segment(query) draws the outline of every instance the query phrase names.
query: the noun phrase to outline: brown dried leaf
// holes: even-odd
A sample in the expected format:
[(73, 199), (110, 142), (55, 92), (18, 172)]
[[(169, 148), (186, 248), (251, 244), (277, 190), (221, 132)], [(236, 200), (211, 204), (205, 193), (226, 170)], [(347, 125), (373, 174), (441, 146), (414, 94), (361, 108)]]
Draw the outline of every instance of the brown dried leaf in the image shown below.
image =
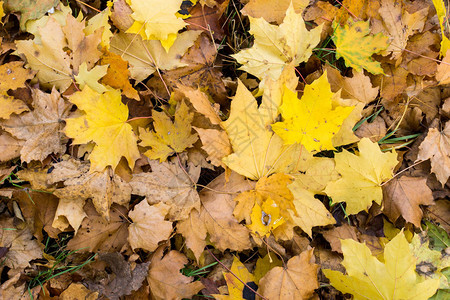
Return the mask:
[(43, 253), (40, 243), (34, 238), (29, 227), (22, 228), (16, 227), (13, 222), (13, 218), (3, 215), (0, 219), (0, 237), (0, 246), (8, 248), (8, 251), (2, 260), (6, 266), (7, 266), (11, 269), (8, 273), (8, 275), (12, 276), (23, 271), (23, 269), (29, 266), (29, 262), (34, 259), (41, 258)]
[(432, 168), (432, 172), (436, 174), (436, 176), (440, 183), (444, 186), (450, 176), (450, 121), (447, 121), (443, 131), (440, 131), (436, 128), (431, 128), (428, 133), (424, 141), (420, 144), (419, 151), (418, 160), (423, 160), (430, 159)]
[[(217, 103), (224, 104), (229, 102), (224, 84), (222, 80), (222, 74), (219, 69), (215, 66), (217, 51), (211, 40), (206, 34), (201, 34), (193, 45), (182, 58), (181, 61), (185, 65), (176, 69), (163, 72), (163, 79), (168, 86), (173, 88), (179, 85), (180, 83), (186, 86), (198, 87), (210, 94)], [(152, 86), (154, 81), (159, 81), (162, 79), (156, 77), (150, 79), (149, 86)], [(161, 93), (166, 93), (164, 89)]]
[(177, 223), (177, 233), (181, 234), (185, 237), (186, 241), (186, 246), (193, 251), (195, 257), (198, 261), (206, 245), (207, 230), (205, 225), (200, 218), (199, 212), (194, 208), (189, 215), (189, 218)]
[(341, 247), (341, 240), (346, 239), (352, 239), (356, 241), (359, 241), (358, 236), (358, 230), (354, 227), (344, 223), (342, 226), (336, 227), (323, 233), (322, 234), (326, 240), (330, 243), (332, 250), (341, 253), (343, 253)]
[(356, 135), (361, 138), (367, 137), (368, 138), (373, 142), (377, 142), (378, 141), (386, 135), (387, 131), (386, 124), (382, 117), (378, 116), (371, 123), (367, 122), (364, 122), (355, 132)]
[(164, 203), (170, 207), (167, 217), (170, 221), (182, 220), (188, 218), (190, 211), (194, 208), (200, 210), (200, 199), (198, 194), (193, 185), (199, 179), (201, 168), (195, 166), (190, 162), (184, 171), (177, 160), (160, 163), (151, 159), (149, 162), (153, 172), (135, 174), (129, 184), (132, 186), (132, 194), (147, 197), (147, 201), (151, 204)]
[(53, 194), (68, 203), (71, 202), (81, 202), (86, 199), (91, 198), (96, 209), (101, 215), (107, 219), (109, 218), (109, 209), (112, 203), (116, 203), (122, 205), (128, 205), (131, 195), (131, 186), (116, 174), (112, 174), (111, 170), (107, 168), (102, 172), (97, 172), (89, 173), (89, 164), (78, 161), (74, 159), (67, 160), (54, 164), (54, 168), (48, 176), (49, 183), (55, 183), (63, 180), (65, 187), (56, 190)]
[(314, 263), (315, 261), (312, 248), (303, 252), (299, 255), (292, 258), (287, 262), (287, 268), (277, 267), (270, 270), (260, 281), (258, 292), (268, 299), (274, 300), (278, 299), (283, 300), (308, 299), (314, 295), (314, 290), (319, 287), (317, 276), (319, 266)]
[(241, 11), (242, 14), (256, 18), (264, 18), (268, 23), (275, 22), (281, 24), (286, 14), (286, 11), (291, 3), (292, 2), (294, 8), (296, 13), (298, 14), (302, 13), (304, 9), (308, 6), (310, 0), (282, 0), (278, 1), (264, 0), (250, 0), (244, 7)]
[(33, 160), (37, 160), (42, 161), (50, 154), (64, 153), (66, 148), (65, 143), (66, 138), (62, 132), (63, 126), (63, 119), (67, 117), (72, 104), (66, 102), (54, 88), (51, 94), (47, 94), (35, 88), (32, 93), (34, 110), (20, 115), (12, 117), (1, 124), (2, 128), (17, 138), (25, 141), (21, 153), (21, 159), (26, 162)]
[[(248, 180), (234, 172), (229, 177), (227, 183), (225, 179), (225, 174), (221, 174), (209, 184), (207, 189), (202, 190), (200, 197), (202, 205), (200, 209), (200, 219), (204, 224), (210, 236), (210, 240), (216, 248), (222, 251), (229, 249), (236, 251), (242, 251), (251, 247), (250, 236), (250, 232), (245, 226), (240, 224), (233, 215), (233, 211), (236, 204), (233, 199), (236, 194), (251, 189), (252, 185)], [(226, 191), (226, 193), (220, 193), (220, 191)]]
[(172, 222), (165, 221), (164, 218), (168, 211), (168, 206), (163, 203), (158, 203), (160, 204), (150, 206), (145, 199), (135, 206), (133, 210), (129, 212), (129, 216), (133, 222), (128, 228), (129, 233), (128, 238), (132, 249), (140, 248), (152, 252), (158, 247), (158, 243), (168, 239), (172, 231)]
[(67, 246), (67, 249), (72, 250), (77, 250), (81, 252), (97, 252), (101, 251), (106, 252), (116, 252), (121, 250), (127, 243), (129, 221), (124, 218), (127, 214), (127, 210), (122, 206), (115, 204), (111, 205), (110, 216), (110, 221), (108, 222), (100, 215), (96, 212), (94, 205), (89, 200), (84, 207), (84, 209), (88, 217), (83, 220), (80, 228), (74, 238), (70, 240)]
[(154, 298), (163, 300), (168, 299), (175, 299), (190, 298), (204, 287), (202, 283), (198, 281), (193, 282), (194, 278), (185, 276), (179, 271), (189, 262), (184, 255), (177, 251), (173, 250), (163, 257), (163, 248), (159, 248), (155, 253), (152, 259), (147, 279), (150, 287), (150, 290)]
[(434, 204), (432, 192), (426, 183), (426, 178), (404, 176), (396, 177), (383, 186), (383, 211), (393, 223), (401, 216), (407, 221), (420, 228), (420, 225), (423, 213), (419, 205), (432, 205)]

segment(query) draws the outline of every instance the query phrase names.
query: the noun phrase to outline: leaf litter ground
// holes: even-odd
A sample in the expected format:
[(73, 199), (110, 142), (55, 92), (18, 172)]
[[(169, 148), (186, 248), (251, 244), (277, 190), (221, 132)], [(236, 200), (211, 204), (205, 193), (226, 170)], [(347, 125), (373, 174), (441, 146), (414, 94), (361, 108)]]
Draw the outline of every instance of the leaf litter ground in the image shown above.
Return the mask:
[(0, 242), (1, 275), (0, 298), (167, 299), (344, 299), (351, 295), (355, 299), (445, 299), (449, 294), (449, 234), (450, 119), (448, 8), (442, 0), (397, 1), (219, 0), (182, 1), (178, 0), (54, 1), (5, 1), (1, 3), (0, 86)]

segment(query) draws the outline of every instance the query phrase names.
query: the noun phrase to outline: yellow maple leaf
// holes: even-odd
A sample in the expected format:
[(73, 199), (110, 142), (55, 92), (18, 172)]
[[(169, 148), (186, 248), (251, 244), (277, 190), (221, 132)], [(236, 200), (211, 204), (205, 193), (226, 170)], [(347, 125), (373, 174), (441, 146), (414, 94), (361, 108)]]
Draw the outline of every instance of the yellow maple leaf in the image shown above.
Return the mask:
[(108, 65), (95, 66), (95, 67), (88, 71), (87, 66), (84, 61), (80, 66), (78, 75), (74, 76), (76, 81), (79, 85), (82, 90), (87, 84), (92, 90), (98, 93), (103, 93), (107, 91), (106, 87), (98, 82), (103, 76), (107, 74)]
[(315, 28), (310, 31), (306, 29), (301, 13), (296, 14), (292, 2), (286, 12), (286, 16), (280, 26), (272, 25), (262, 18), (255, 18), (249, 17), (250, 21), (250, 33), (254, 35), (255, 39), (254, 44), (250, 49), (243, 50), (236, 54), (232, 55), (237, 61), (243, 65), (240, 69), (244, 70), (252, 74), (261, 79), (268, 75), (273, 79), (277, 79), (285, 66), (292, 62), (296, 65), (308, 60), (312, 53), (312, 49), (319, 43), (322, 29), (322, 25)]
[(369, 22), (360, 21), (349, 25), (345, 23), (344, 28), (335, 23), (333, 26), (335, 30), (332, 36), (332, 39), (336, 46), (336, 57), (339, 58), (343, 56), (346, 66), (354, 68), (356, 71), (361, 72), (363, 68), (372, 73), (373, 74), (385, 74), (379, 62), (373, 61), (371, 58), (372, 55), (387, 48), (388, 46), (388, 38), (381, 33), (371, 36), (370, 34)]
[(270, 232), (285, 222), (285, 220), (280, 215), (280, 208), (271, 198), (267, 198), (261, 206), (256, 202), (253, 208), (251, 215), (251, 224), (246, 226), (258, 236), (262, 237), (265, 236), (269, 236)]
[(127, 31), (127, 33), (135, 33), (141, 35), (144, 40), (160, 40), (163, 47), (168, 52), (176, 39), (178, 31), (187, 25), (182, 19), (177, 17), (176, 14), (181, 5), (182, 0), (127, 0), (126, 2), (129, 4), (133, 11), (132, 17), (135, 21), (131, 27)]
[(311, 84), (306, 86), (304, 90), (304, 95), (300, 101), (297, 97), (297, 93), (286, 88), (283, 97), (283, 103), (279, 108), (284, 120), (283, 122), (278, 122), (272, 125), (272, 130), (283, 139), (285, 144), (293, 144), (298, 143), (304, 146), (310, 152), (315, 151), (330, 150), (334, 149), (332, 142), (332, 138), (339, 130), (343, 122), (349, 115), (352, 111), (354, 107), (343, 107), (339, 106), (332, 110), (332, 99), (340, 95), (332, 93), (325, 72), (322, 76)]
[(66, 125), (65, 132), (68, 137), (73, 138), (73, 144), (85, 144), (92, 141), (96, 144), (90, 155), (91, 167), (91, 171), (101, 171), (106, 167), (111, 165), (114, 170), (122, 157), (126, 158), (131, 169), (133, 169), (135, 162), (140, 156), (137, 146), (137, 139), (132, 129), (131, 125), (127, 123), (128, 115), (128, 107), (121, 102), (121, 91), (112, 89), (102, 94), (95, 92), (87, 86), (80, 92), (76, 92), (68, 99), (82, 111), (81, 115), (73, 118), (66, 119)]
[(245, 219), (249, 229), (258, 236), (268, 235), (272, 230), (276, 239), (291, 239), (293, 235), (293, 227), (298, 226), (311, 237), (313, 226), (325, 226), (336, 222), (319, 199), (314, 198), (314, 194), (302, 188), (299, 182), (295, 181), (291, 184), (291, 176), (283, 174), (275, 174), (267, 178), (263, 177), (257, 182), (254, 190), (247, 191), (240, 194), (234, 199), (237, 203), (233, 213), (236, 218), (240, 221)]
[(152, 148), (144, 153), (144, 154), (151, 159), (159, 159), (161, 163), (166, 160), (167, 157), (177, 152), (181, 152), (190, 147), (197, 141), (198, 137), (197, 133), (191, 134), (192, 129), (191, 125), (194, 115), (193, 113), (189, 113), (189, 109), (183, 100), (175, 112), (175, 120), (173, 123), (165, 112), (159, 112), (154, 110), (152, 114), (154, 123), (155, 132), (144, 129), (139, 134), (141, 140), (140, 146)]
[[(245, 285), (241, 281), (246, 282), (244, 283), (248, 284), (255, 281), (254, 276), (250, 273), (242, 262), (235, 256), (231, 267), (231, 272), (223, 272), (223, 275), (227, 283), (228, 291), (228, 295), (211, 294), (215, 299), (224, 300), (243, 300), (243, 292)], [(258, 289), (254, 286), (254, 290)]]
[(353, 154), (345, 150), (335, 155), (336, 169), (343, 177), (328, 184), (325, 189), (325, 193), (333, 199), (333, 203), (346, 202), (347, 204), (346, 210), (348, 214), (355, 214), (363, 210), (367, 210), (371, 206), (373, 201), (381, 205), (382, 195), (381, 183), (393, 177), (392, 171), (397, 164), (397, 155), (396, 151), (383, 153), (380, 149), (377, 143), (372, 143), (369, 138), (364, 138), (358, 143), (359, 155)]
[(341, 242), (344, 259), (341, 264), (346, 268), (347, 276), (338, 271), (323, 269), (325, 276), (329, 278), (332, 286), (344, 293), (349, 293), (353, 295), (355, 300), (362, 299), (384, 300), (385, 299), (403, 299), (426, 300), (434, 294), (439, 285), (439, 279), (429, 279), (425, 280), (419, 276), (415, 271), (416, 263), (416, 259), (414, 258), (403, 232), (401, 232), (385, 246), (384, 253), (384, 263), (380, 261), (372, 255), (368, 247), (351, 239), (342, 240)]
[(270, 107), (269, 103), (274, 104), (276, 109), (279, 102), (275, 99), (267, 98), (263, 98), (263, 102), (259, 108), (255, 98), (242, 82), (238, 81), (238, 88), (231, 104), (230, 115), (227, 121), (220, 123), (226, 131), (231, 142), (234, 153), (225, 157), (222, 160), (229, 168), (250, 179), (255, 180), (274, 173), (290, 173), (298, 167), (298, 163), (302, 156), (301, 145), (283, 145), (283, 140), (271, 131), (268, 125), (271, 120), (271, 115), (266, 107)]

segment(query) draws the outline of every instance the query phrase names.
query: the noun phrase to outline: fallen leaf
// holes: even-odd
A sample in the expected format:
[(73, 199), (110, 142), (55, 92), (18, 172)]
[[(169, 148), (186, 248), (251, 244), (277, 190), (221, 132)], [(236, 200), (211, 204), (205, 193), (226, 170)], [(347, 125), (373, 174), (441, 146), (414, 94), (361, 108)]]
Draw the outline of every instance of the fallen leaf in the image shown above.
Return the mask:
[(41, 245), (33, 236), (31, 230), (25, 226), (24, 228), (16, 227), (13, 223), (13, 218), (8, 218), (4, 213), (0, 219), (0, 237), (0, 245), (7, 248), (8, 251), (2, 260), (5, 266), (10, 268), (8, 275), (12, 277), (16, 274), (21, 273), (23, 269), (29, 266), (31, 260), (42, 258), (43, 252)]
[(432, 168), (430, 169), (436, 176), (440, 183), (444, 186), (450, 176), (450, 122), (447, 122), (442, 132), (435, 128), (430, 128), (426, 137), (424, 141), (420, 144), (419, 151), (418, 160), (425, 160), (430, 159)]
[(186, 24), (182, 19), (177, 17), (176, 13), (180, 8), (180, 0), (128, 0), (127, 1), (133, 12), (131, 16), (135, 21), (132, 26), (128, 28), (127, 33), (132, 33), (139, 34), (145, 40), (159, 40), (167, 53), (176, 40), (178, 31), (182, 29)]
[(334, 149), (332, 142), (332, 138), (339, 130), (345, 118), (347, 118), (353, 109), (353, 107), (337, 107), (332, 110), (332, 99), (340, 95), (332, 93), (328, 82), (326, 72), (322, 76), (311, 84), (306, 86), (301, 101), (297, 97), (297, 93), (285, 88), (283, 99), (283, 103), (279, 108), (284, 120), (276, 123), (272, 125), (272, 130), (283, 139), (284, 143), (288, 145), (298, 143), (304, 146), (306, 150), (310, 152)]
[(183, 220), (187, 218), (192, 209), (200, 210), (200, 198), (194, 186), (200, 175), (201, 167), (196, 167), (189, 163), (187, 167), (181, 167), (177, 159), (173, 161), (161, 163), (154, 161), (149, 162), (153, 172), (135, 174), (130, 182), (132, 189), (132, 194), (136, 195), (145, 196), (149, 204), (163, 203), (169, 206), (169, 210), (167, 217), (170, 221)]
[(116, 252), (112, 253), (101, 253), (99, 256), (99, 260), (107, 264), (109, 270), (108, 274), (108, 278), (98, 278), (88, 279), (84, 281), (91, 291), (96, 291), (110, 299), (115, 299), (117, 300), (124, 296), (129, 295), (134, 291), (138, 290), (141, 287), (147, 276), (150, 262), (140, 263), (133, 266), (131, 262), (127, 262), (122, 254)]
[(200, 256), (203, 252), (206, 245), (207, 230), (205, 225), (200, 218), (199, 211), (196, 209), (192, 209), (187, 220), (179, 221), (177, 224), (177, 233), (181, 233), (186, 240), (186, 246), (191, 249), (195, 257), (199, 262)]
[(133, 222), (129, 225), (128, 229), (129, 233), (128, 238), (132, 249), (140, 248), (144, 250), (152, 252), (158, 247), (158, 243), (168, 239), (172, 231), (172, 222), (165, 221), (164, 218), (168, 211), (168, 206), (163, 203), (151, 206), (148, 203), (145, 199), (136, 205), (134, 209), (129, 212), (129, 216)]
[(382, 117), (377, 116), (372, 122), (364, 122), (355, 132), (356, 135), (361, 138), (368, 138), (373, 142), (377, 142), (385, 136), (386, 136), (387, 132), (386, 124)]
[(121, 89), (124, 95), (128, 97), (139, 101), (140, 99), (138, 93), (132, 86), (129, 81), (130, 72), (128, 69), (128, 63), (120, 56), (111, 52), (108, 52), (102, 56), (101, 61), (102, 65), (108, 65), (107, 73), (102, 77), (101, 82), (112, 87), (116, 89)]
[(409, 36), (410, 36), (416, 32), (422, 32), (428, 12), (428, 7), (420, 10), (412, 14), (405, 10), (403, 3), (386, 0), (382, 0), (380, 10), (379, 8), (379, 13), (383, 20), (384, 26), (384, 30), (389, 36), (389, 45), (385, 51), (392, 54), (392, 59), (397, 60), (399, 59), (403, 51), (406, 47)]
[(161, 93), (167, 94), (164, 84), (171, 88), (175, 88), (181, 85), (189, 86), (195, 88), (199, 87), (202, 90), (206, 91), (216, 102), (224, 105), (229, 103), (227, 92), (224, 83), (222, 74), (218, 66), (217, 58), (218, 54), (216, 47), (208, 34), (203, 33), (197, 38), (192, 46), (186, 52), (181, 59), (181, 63), (175, 68), (167, 69), (162, 72), (162, 77), (154, 77), (149, 80), (148, 84), (154, 87), (157, 83), (161, 88)]
[(349, 225), (345, 223), (341, 225), (343, 226), (335, 227), (322, 233), (323, 237), (329, 242), (332, 250), (341, 253), (343, 253), (341, 246), (341, 242), (342, 240), (351, 239), (357, 241), (359, 241), (358, 235), (359, 233), (356, 227)]
[[(27, 63), (32, 69), (38, 71), (37, 77), (42, 85), (49, 88), (55, 87), (63, 93), (73, 82), (73, 76), (78, 74), (80, 65), (85, 62), (90, 70), (100, 57), (101, 53), (97, 48), (100, 43), (102, 30), (98, 30), (93, 34), (86, 36), (83, 31), (85, 24), (77, 20), (69, 13), (65, 21), (67, 25), (63, 26), (54, 18), (49, 16), (47, 23), (38, 29), (40, 36), (40, 41), (36, 36), (34, 40), (24, 40), (16, 42), (17, 48), (17, 54), (22, 54), (26, 57)], [(69, 55), (65, 51), (68, 47), (71, 51)]]
[(13, 137), (13, 136), (6, 132), (0, 132), (0, 161), (3, 162), (8, 161), (15, 158), (20, 156), (20, 152), (25, 142), (24, 140), (19, 140)]
[(375, 61), (371, 58), (372, 55), (386, 49), (388, 46), (387, 42), (388, 38), (381, 33), (374, 35), (370, 35), (369, 22), (360, 21), (349, 24), (351, 25), (346, 24), (342, 27), (334, 23), (335, 30), (332, 39), (336, 46), (336, 57), (338, 58), (343, 57), (347, 67), (351, 67), (358, 72), (362, 72), (363, 69), (365, 69), (373, 74), (384, 74), (383, 70), (379, 62)]
[(341, 242), (344, 255), (344, 259), (341, 264), (346, 268), (347, 276), (338, 271), (327, 270), (323, 270), (324, 274), (330, 279), (332, 286), (344, 293), (349, 293), (354, 295), (356, 299), (368, 298), (373, 299), (427, 299), (434, 294), (439, 284), (439, 280), (433, 279), (424, 280), (419, 278), (415, 270), (416, 263), (403, 232), (401, 232), (385, 246), (384, 257), (384, 263), (376, 259), (365, 245), (349, 239)]
[(301, 299), (309, 299), (316, 293), (313, 291), (319, 287), (317, 276), (319, 266), (315, 264), (315, 259), (313, 253), (313, 249), (303, 251), (300, 255), (292, 257), (287, 263), (286, 268), (280, 267), (275, 267), (272, 269), (260, 280), (258, 292), (268, 299), (284, 299), (288, 300)]
[(25, 81), (34, 77), (34, 73), (30, 70), (23, 68), (23, 62), (17, 61), (13, 61), (0, 66), (0, 75), (3, 79), (0, 85), (0, 118), (7, 119), (9, 118), (11, 114), (19, 114), (25, 111), (29, 110), (26, 104), (22, 100), (15, 99), (7, 94), (7, 90), (14, 90), (19, 88), (25, 86)]
[(33, 89), (32, 92), (34, 110), (17, 116), (13, 116), (1, 124), (2, 128), (17, 138), (25, 141), (20, 152), (22, 161), (28, 162), (35, 160), (43, 161), (49, 155), (53, 153), (55, 154), (64, 153), (66, 148), (65, 144), (66, 138), (61, 132), (63, 128), (62, 120), (68, 116), (70, 109), (72, 105), (66, 102), (54, 88), (51, 94), (45, 93), (37, 89)]
[(383, 187), (383, 211), (393, 223), (401, 216), (407, 221), (420, 228), (423, 213), (419, 205), (432, 205), (434, 204), (432, 192), (426, 183), (426, 178), (404, 176), (394, 178), (385, 185)]
[(307, 31), (301, 14), (296, 14), (292, 2), (286, 12), (286, 16), (280, 26), (272, 25), (262, 18), (255, 18), (249, 17), (250, 21), (250, 32), (255, 38), (254, 44), (252, 48), (243, 50), (236, 54), (232, 55), (237, 61), (243, 65), (240, 69), (250, 73), (261, 79), (268, 75), (275, 80), (280, 76), (284, 66), (292, 62), (296, 65), (308, 60), (312, 53), (312, 49), (319, 43), (322, 26), (318, 26), (310, 31)]
[(82, 89), (87, 85), (93, 90), (98, 93), (103, 93), (107, 91), (107, 88), (98, 82), (105, 74), (106, 76), (108, 66), (105, 65), (93, 67), (91, 70), (87, 71), (87, 66), (84, 61), (80, 66), (78, 75), (74, 76), (75, 80), (78, 84), (81, 89)]
[[(52, 172), (47, 176), (49, 184), (64, 181), (64, 187), (56, 189), (53, 194), (61, 199), (60, 204), (58, 207), (58, 216), (64, 215), (67, 218), (76, 218), (77, 215), (75, 211), (82, 213), (84, 215), (83, 209), (84, 201), (90, 197), (98, 213), (108, 220), (109, 218), (109, 211), (112, 203), (127, 206), (131, 197), (131, 186), (120, 177), (107, 169), (102, 172), (89, 172), (89, 168), (88, 164), (72, 159), (54, 164)], [(77, 227), (75, 227), (69, 222), (76, 231), (84, 217), (77, 221)], [(78, 206), (77, 210), (72, 211), (70, 210)], [(62, 208), (62, 203), (65, 203), (65, 209)], [(65, 210), (64, 214), (61, 210)]]
[(197, 132), (202, 143), (202, 148), (208, 155), (207, 159), (215, 166), (219, 166), (226, 167), (222, 160), (225, 157), (231, 154), (232, 150), (231, 145), (226, 132), (221, 130), (213, 129), (206, 129), (195, 127), (193, 127)]
[[(244, 283), (248, 285), (255, 281), (254, 277), (236, 256), (234, 256), (232, 265), (230, 269), (231, 272), (223, 272), (223, 275), (227, 284), (228, 290), (228, 295), (224, 295), (212, 294), (215, 299), (224, 300), (244, 299), (244, 289), (247, 288)], [(250, 289), (248, 293), (255, 294)]]
[(190, 298), (205, 286), (199, 281), (194, 281), (193, 277), (184, 276), (180, 271), (188, 262), (187, 258), (181, 253), (175, 250), (172, 250), (163, 257), (163, 249), (159, 248), (154, 254), (151, 262), (147, 279), (149, 284), (151, 293), (155, 299), (175, 299)]
[(78, 109), (82, 111), (71, 118), (66, 119), (66, 125), (65, 132), (68, 137), (73, 138), (73, 144), (86, 144), (92, 141), (96, 144), (90, 155), (91, 167), (91, 171), (103, 171), (107, 166), (111, 166), (114, 170), (122, 157), (126, 158), (131, 169), (133, 169), (135, 162), (140, 156), (137, 146), (137, 138), (133, 132), (131, 125), (127, 123), (128, 115), (128, 108), (121, 101), (120, 91), (111, 89), (101, 95), (86, 86), (82, 91), (74, 93), (70, 98), (71, 102), (77, 105)]
[(141, 36), (132, 34), (121, 33), (115, 34), (111, 41), (111, 52), (119, 55), (130, 64), (129, 70), (132, 78), (139, 83), (158, 70), (168, 70), (187, 65), (181, 62), (181, 58), (183, 55), (199, 36), (202, 31), (195, 31), (191, 30), (180, 34), (175, 41), (167, 53), (159, 41), (143, 40)]
[(450, 231), (450, 204), (447, 200), (441, 199), (439, 199), (435, 201), (435, 205), (426, 207), (425, 211), (428, 218), (439, 224), (448, 232)]
[[(299, 145), (283, 145), (282, 139), (267, 128), (267, 122), (270, 122), (271, 116), (267, 114), (267, 110), (261, 108), (266, 107), (273, 103), (272, 99), (264, 98), (259, 110), (254, 97), (239, 80), (238, 88), (231, 104), (230, 115), (227, 121), (220, 123), (226, 131), (229, 137), (234, 153), (223, 158), (223, 162), (231, 169), (248, 178), (254, 180), (276, 173), (291, 173), (297, 168), (299, 158), (302, 154), (302, 147)], [(270, 100), (270, 104), (265, 102)]]
[(331, 197), (334, 203), (347, 202), (346, 211), (349, 214), (355, 214), (363, 210), (367, 211), (374, 201), (381, 205), (382, 197), (382, 189), (380, 185), (392, 177), (393, 168), (398, 164), (396, 151), (384, 153), (382, 153), (377, 143), (372, 143), (368, 138), (364, 138), (358, 143), (359, 155), (352, 154), (346, 150), (335, 155), (336, 169), (343, 177), (328, 184), (325, 189), (325, 193)]
[(183, 100), (177, 108), (175, 114), (174, 122), (173, 123), (164, 111), (160, 112), (153, 110), (152, 115), (154, 121), (153, 124), (155, 132), (145, 129), (140, 132), (139, 136), (142, 141), (138, 144), (143, 147), (151, 147), (151, 149), (146, 151), (144, 154), (151, 159), (159, 159), (161, 163), (166, 160), (168, 156), (182, 152), (187, 148), (192, 147), (198, 138), (196, 133), (192, 134), (191, 124), (194, 116), (194, 114), (189, 112), (189, 109)]
[[(28, 20), (37, 19), (41, 17), (52, 8), (56, 6), (60, 2), (57, 0), (42, 0), (37, 2), (31, 1), (33, 0), (27, 1), (20, 1), (18, 2), (14, 0), (5, 0), (3, 6), (4, 10), (7, 12), (20, 12), (20, 25), (21, 29), (25, 29), (25, 24)], [(34, 9), (30, 9), (31, 6)]]
[(75, 300), (79, 299), (92, 300), (98, 299), (99, 294), (98, 293), (98, 292), (91, 291), (85, 287), (82, 283), (76, 283), (74, 282), (69, 285), (69, 287), (60, 294), (60, 299), (63, 300)]
[[(250, 232), (244, 225), (240, 224), (233, 215), (233, 211), (235, 206), (234, 198), (232, 193), (238, 193), (252, 188), (251, 183), (241, 176), (236, 173), (231, 173), (229, 180), (226, 184), (224, 173), (219, 176), (209, 184), (207, 189), (203, 190), (200, 194), (201, 204), (200, 211), (200, 220), (204, 225), (209, 235), (210, 240), (216, 249), (223, 251), (230, 249), (236, 251), (240, 251), (251, 248), (250, 236)], [(216, 191), (225, 191), (228, 193), (219, 193)]]
[(306, 7), (308, 6), (309, 2), (308, 0), (298, 0), (292, 1), (284, 0), (280, 1), (260, 0), (250, 0), (244, 7), (241, 11), (241, 13), (250, 17), (255, 18), (263, 18), (270, 23), (274, 22), (278, 24), (281, 24), (286, 15), (287, 10), (292, 2), (294, 10), (296, 14), (301, 14)]
[(108, 223), (100, 214), (98, 214), (92, 202), (87, 202), (84, 209), (88, 217), (84, 219), (76, 235), (71, 239), (67, 245), (67, 250), (76, 250), (82, 253), (85, 252), (120, 252), (123, 247), (127, 244), (128, 230), (129, 221), (125, 217), (127, 214), (127, 210), (122, 206), (116, 204), (112, 204), (110, 212), (110, 219)]

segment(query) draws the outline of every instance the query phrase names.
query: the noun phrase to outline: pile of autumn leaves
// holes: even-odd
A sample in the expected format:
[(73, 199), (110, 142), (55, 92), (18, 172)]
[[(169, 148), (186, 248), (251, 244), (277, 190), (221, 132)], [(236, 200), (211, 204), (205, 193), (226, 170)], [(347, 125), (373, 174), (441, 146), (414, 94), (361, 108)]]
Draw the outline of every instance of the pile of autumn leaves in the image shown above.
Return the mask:
[[(180, 85), (172, 93), (168, 103), (145, 118), (129, 119), (129, 110), (121, 98), (140, 100), (138, 93), (129, 82), (130, 77), (139, 83), (153, 74), (187, 66), (180, 58), (201, 36), (201, 31), (189, 30), (177, 34), (186, 25), (176, 14), (181, 1), (164, 1), (164, 7), (157, 9), (147, 1), (126, 0), (114, 5), (114, 23), (121, 31), (112, 35), (109, 23), (112, 13), (110, 6), (86, 22), (80, 14), (76, 19), (69, 8), (61, 5), (51, 14), (20, 25), (35, 38), (16, 42), (14, 54), (23, 59), (0, 66), (1, 82), (0, 120), (1, 162), (18, 158), (32, 166), (17, 173), (18, 177), (31, 183), (32, 188), (53, 194), (32, 193), (37, 203), (45, 204), (46, 213), (16, 192), (2, 194), (16, 199), (23, 212), (24, 228), (3, 234), (3, 240), (11, 240), (5, 262), (12, 280), (3, 293), (17, 293), (17, 275), (34, 259), (42, 257), (42, 228), (55, 239), (61, 231), (75, 230), (75, 237), (68, 243), (68, 249), (103, 253), (119, 251), (130, 255), (138, 249), (155, 253), (145, 277), (151, 293), (157, 299), (190, 297), (205, 287), (178, 272), (188, 261), (185, 254), (173, 249), (163, 257), (162, 252), (174, 232), (182, 235), (190, 258), (201, 265), (205, 263), (205, 248), (208, 244), (220, 251), (245, 251), (256, 246), (264, 248), (270, 238), (274, 243), (296, 239), (298, 227), (311, 238), (313, 227), (336, 224), (328, 206), (344, 201), (346, 214), (353, 215), (369, 210), (374, 201), (393, 223), (400, 217), (420, 228), (422, 216), (419, 204), (432, 205), (434, 199), (422, 198), (409, 213), (392, 199), (389, 207), (382, 205), (389, 193), (381, 187), (394, 179), (394, 170), (399, 163), (397, 151), (382, 151), (376, 140), (356, 136), (353, 129), (363, 116), (363, 109), (379, 95), (363, 69), (375, 75), (386, 72), (381, 63), (370, 58), (377, 52), (401, 63), (402, 52), (411, 34), (423, 31), (429, 10), (424, 8), (411, 15), (392, 1), (382, 1), (379, 11), (400, 12), (406, 30), (401, 37), (384, 35), (394, 26), (387, 21), (377, 24), (386, 28), (373, 35), (367, 21), (329, 22), (307, 31), (301, 12), (288, 5), (281, 25), (272, 25), (262, 18), (250, 17), (250, 32), (255, 38), (254, 45), (234, 55), (241, 68), (261, 80), (258, 90), (253, 93), (238, 79), (228, 118), (224, 122), (219, 106), (202, 90)], [(440, 272), (448, 266), (447, 258), (429, 279), (415, 273), (416, 253), (431, 250), (410, 234), (411, 246), (402, 231), (385, 242), (384, 256), (374, 257), (366, 245), (350, 240), (341, 241), (347, 275), (337, 271), (323, 270), (333, 286), (343, 292), (375, 299), (388, 299), (394, 294), (399, 298), (428, 299), (440, 288), (448, 288), (447, 279)], [(269, 299), (301, 299), (311, 297), (319, 286), (313, 250), (308, 249), (282, 263), (267, 256), (260, 260), (253, 275), (235, 258), (230, 270), (245, 282), (257, 282), (259, 294)], [(353, 78), (344, 78), (332, 68), (313, 74), (299, 99), (297, 95), (298, 80), (294, 67), (309, 60), (322, 35), (330, 35), (336, 46), (336, 56), (344, 59), (346, 65), (353, 68)], [(450, 122), (442, 132), (432, 128), (419, 147), (418, 160), (431, 159), (432, 170), (443, 186), (449, 178), (448, 150), (440, 140), (449, 138)], [(52, 93), (33, 88), (30, 106), (6, 92), (21, 87), (30, 78)], [(201, 168), (223, 167), (226, 172), (214, 180), (199, 194), (196, 189)], [(241, 299), (244, 285), (226, 272), (227, 295), (214, 295), (219, 299)], [(446, 58), (435, 70), (438, 84), (448, 83)], [(345, 145), (355, 145), (334, 154), (333, 158), (313, 155)], [(128, 211), (132, 195), (145, 197)], [(11, 219), (2, 219), (2, 228), (13, 227)], [(324, 204), (317, 195), (328, 196), (333, 201)], [(169, 25), (156, 27), (158, 17)], [(259, 106), (255, 95), (262, 97)]]

